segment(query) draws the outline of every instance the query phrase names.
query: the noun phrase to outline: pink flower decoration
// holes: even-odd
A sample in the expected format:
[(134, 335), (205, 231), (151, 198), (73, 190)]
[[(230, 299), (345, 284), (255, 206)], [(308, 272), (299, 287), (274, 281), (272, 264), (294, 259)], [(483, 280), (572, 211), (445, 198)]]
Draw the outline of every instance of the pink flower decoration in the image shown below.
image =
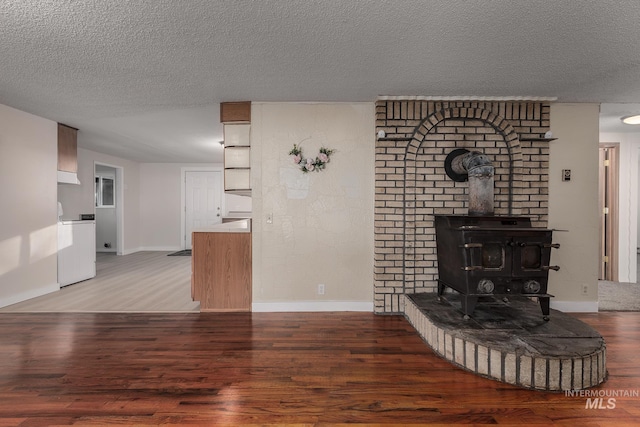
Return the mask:
[(323, 162), (324, 163), (328, 162), (329, 158), (328, 157), (325, 153), (320, 153), (318, 156), (319, 160)]
[(291, 156), (293, 161), (295, 164), (299, 164), (301, 160), (301, 156), (300, 154), (296, 154), (298, 155)]

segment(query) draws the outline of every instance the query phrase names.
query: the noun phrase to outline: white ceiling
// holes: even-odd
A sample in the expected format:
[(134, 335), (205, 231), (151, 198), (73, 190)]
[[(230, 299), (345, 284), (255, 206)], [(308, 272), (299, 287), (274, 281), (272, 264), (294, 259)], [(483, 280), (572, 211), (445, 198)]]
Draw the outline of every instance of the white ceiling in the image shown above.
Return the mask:
[(507, 96), (536, 96), (557, 97), (559, 102), (595, 102), (626, 105), (603, 106), (602, 131), (618, 128), (620, 113), (640, 112), (640, 2), (636, 0), (497, 0), (477, 1), (455, 0), (217, 0), (150, 0), (126, 1), (16, 0), (3, 2), (0, 15), (0, 103), (79, 128), (81, 147), (143, 162), (221, 162), (219, 103), (226, 101), (374, 101), (378, 95)]

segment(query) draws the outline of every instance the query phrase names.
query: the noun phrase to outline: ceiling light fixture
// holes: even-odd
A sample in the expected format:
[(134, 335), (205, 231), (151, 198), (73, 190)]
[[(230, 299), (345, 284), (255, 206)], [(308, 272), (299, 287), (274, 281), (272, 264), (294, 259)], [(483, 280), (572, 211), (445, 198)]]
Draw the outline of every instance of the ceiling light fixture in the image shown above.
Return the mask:
[(633, 115), (622, 117), (621, 119), (623, 123), (632, 125), (636, 125), (640, 124), (640, 115), (636, 114), (637, 115)]

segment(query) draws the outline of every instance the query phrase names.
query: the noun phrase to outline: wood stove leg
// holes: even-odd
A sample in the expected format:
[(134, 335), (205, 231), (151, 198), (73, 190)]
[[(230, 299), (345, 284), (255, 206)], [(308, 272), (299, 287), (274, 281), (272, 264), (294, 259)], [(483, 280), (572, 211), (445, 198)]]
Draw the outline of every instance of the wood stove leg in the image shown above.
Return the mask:
[(461, 295), (461, 302), (462, 310), (465, 316), (465, 318), (468, 318), (473, 312), (475, 308), (475, 306), (478, 300), (478, 297), (474, 296), (465, 295)]
[(442, 296), (444, 294), (445, 286), (441, 281), (438, 281), (437, 284), (437, 294), (438, 296)]
[(543, 316), (543, 319), (547, 321), (549, 320), (550, 308), (550, 297), (539, 297), (539, 301)]

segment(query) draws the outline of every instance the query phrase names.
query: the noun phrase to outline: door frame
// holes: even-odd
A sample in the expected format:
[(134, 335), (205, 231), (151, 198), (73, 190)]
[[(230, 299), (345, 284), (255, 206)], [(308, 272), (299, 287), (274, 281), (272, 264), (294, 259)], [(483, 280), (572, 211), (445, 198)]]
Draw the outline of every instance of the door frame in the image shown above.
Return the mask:
[[(115, 169), (115, 193), (116, 228), (116, 255), (120, 256), (124, 254), (124, 249), (125, 237), (123, 224), (124, 216), (124, 167), (98, 161), (94, 161), (93, 175), (92, 180), (92, 187), (95, 192), (95, 184), (96, 166), (103, 166)], [(96, 209), (94, 204), (94, 215)]]
[[(182, 167), (181, 170), (181, 217), (180, 246), (182, 250), (186, 249), (186, 195), (185, 191), (186, 183), (186, 172), (220, 172), (223, 180), (224, 178), (224, 168), (220, 166), (192, 166), (190, 167)], [(226, 201), (224, 191), (224, 184), (222, 181), (221, 190), (221, 209), (222, 213), (226, 212)]]
[[(599, 270), (599, 280), (618, 281), (619, 229), (619, 179), (620, 143), (599, 143), (599, 149), (599, 226), (600, 232), (599, 245), (600, 249)], [(605, 160), (604, 153), (608, 149), (608, 163), (605, 167), (603, 161)], [(608, 262), (604, 262), (604, 256), (608, 256)], [(608, 208), (607, 214), (603, 211)]]

